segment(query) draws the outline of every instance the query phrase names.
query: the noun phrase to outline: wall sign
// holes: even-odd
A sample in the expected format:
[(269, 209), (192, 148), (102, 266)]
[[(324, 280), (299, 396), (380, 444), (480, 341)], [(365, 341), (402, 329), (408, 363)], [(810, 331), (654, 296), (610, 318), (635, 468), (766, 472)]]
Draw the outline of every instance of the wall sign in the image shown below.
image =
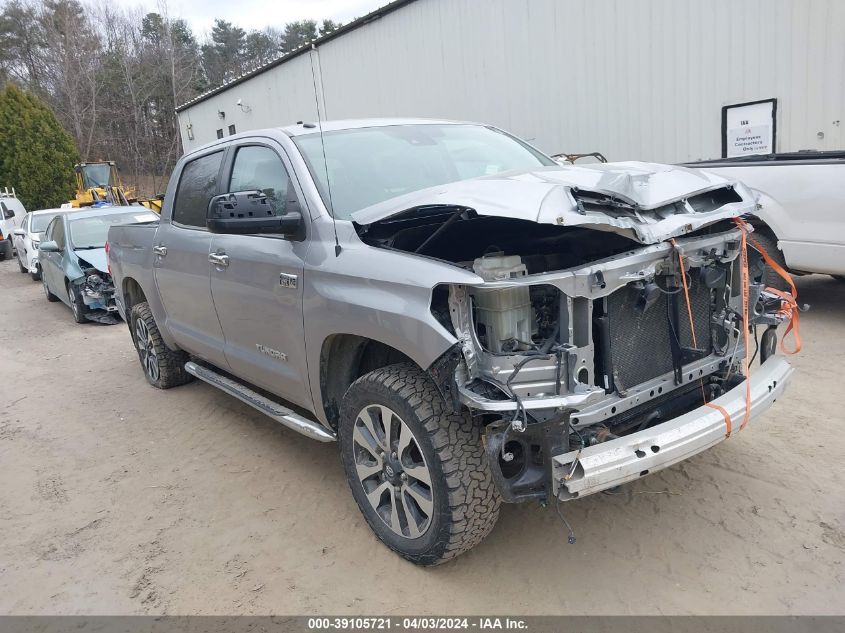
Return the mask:
[(722, 110), (722, 157), (727, 158), (741, 156), (761, 154), (771, 154), (775, 152), (777, 98), (724, 106)]

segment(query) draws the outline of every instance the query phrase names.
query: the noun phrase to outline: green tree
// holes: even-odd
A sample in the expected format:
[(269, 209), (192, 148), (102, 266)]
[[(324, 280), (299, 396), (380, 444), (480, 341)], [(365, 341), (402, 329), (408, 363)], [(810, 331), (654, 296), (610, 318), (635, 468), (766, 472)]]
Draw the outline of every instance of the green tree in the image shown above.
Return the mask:
[(261, 31), (253, 30), (247, 34), (245, 42), (245, 53), (251, 67), (256, 67), (267, 63), (278, 57), (280, 52), (279, 44), (277, 40), (273, 38), (272, 34), (265, 31)]
[(246, 32), (242, 29), (225, 20), (216, 19), (211, 32), (211, 42), (202, 45), (202, 59), (208, 80), (211, 85), (220, 85), (235, 78), (245, 72), (247, 65), (245, 49), (246, 45)]
[(340, 28), (343, 24), (330, 19), (324, 19), (321, 24), (319, 31), (320, 36), (323, 36), (336, 30)]
[(0, 64), (6, 68), (8, 74), (13, 76), (20, 82), (37, 89), (41, 87), (42, 77), (43, 55), (47, 47), (47, 42), (44, 31), (35, 8), (18, 0), (12, 0), (5, 7), (0, 15)]
[(73, 166), (78, 159), (78, 153), (71, 136), (59, 123), (52, 111), (37, 97), (9, 83), (0, 93), (0, 182), (3, 186), (14, 187), (27, 208), (31, 210), (54, 207), (70, 200), (75, 190)]
[(318, 37), (317, 24), (315, 20), (302, 20), (286, 23), (282, 36), (282, 40), (281, 47), (283, 52), (288, 53), (298, 49)]

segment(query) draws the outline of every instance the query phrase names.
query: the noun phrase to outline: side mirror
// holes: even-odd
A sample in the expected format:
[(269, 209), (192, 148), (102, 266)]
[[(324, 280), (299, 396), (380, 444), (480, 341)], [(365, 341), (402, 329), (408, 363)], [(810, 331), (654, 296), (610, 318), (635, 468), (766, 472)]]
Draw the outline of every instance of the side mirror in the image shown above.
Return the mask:
[(207, 213), (207, 228), (212, 233), (235, 234), (278, 234), (295, 238), (300, 237), (303, 227), (301, 212), (290, 210), (282, 216), (276, 215), (272, 204), (265, 194), (257, 190), (224, 194), (213, 197), (210, 202)]
[(52, 240), (40, 243), (38, 247), (39, 251), (51, 253), (60, 252), (60, 248), (56, 242)]
[(22, 229), (18, 228), (13, 230), (13, 235), (15, 235), (21, 237), (25, 237), (27, 232)]
[(11, 209), (7, 209), (4, 214), (4, 219), (9, 219), (15, 217), (15, 211)]

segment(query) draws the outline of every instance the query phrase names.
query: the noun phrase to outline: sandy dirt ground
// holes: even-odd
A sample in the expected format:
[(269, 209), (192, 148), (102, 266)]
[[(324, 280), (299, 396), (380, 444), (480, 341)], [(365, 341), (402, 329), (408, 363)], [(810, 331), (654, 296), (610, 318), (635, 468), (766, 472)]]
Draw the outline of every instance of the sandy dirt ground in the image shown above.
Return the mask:
[(348, 490), (335, 444), (319, 444), (288, 430), (204, 383), (159, 392), (145, 384), (125, 326), (75, 325), (66, 305), (46, 302), (41, 287), (8, 261), (0, 263), (0, 614), (32, 614), (410, 614), (845, 614), (845, 445), (842, 372), (845, 365), (845, 285), (820, 275), (799, 280), (800, 297), (814, 308), (802, 318), (805, 352), (793, 361), (798, 370), (792, 385), (770, 412), (738, 436), (693, 459), (625, 487), (619, 495), (597, 495), (563, 506), (579, 540), (570, 547), (558, 517), (536, 504), (505, 506), (493, 535), (473, 551), (437, 569), (417, 568), (387, 551), (367, 529)]

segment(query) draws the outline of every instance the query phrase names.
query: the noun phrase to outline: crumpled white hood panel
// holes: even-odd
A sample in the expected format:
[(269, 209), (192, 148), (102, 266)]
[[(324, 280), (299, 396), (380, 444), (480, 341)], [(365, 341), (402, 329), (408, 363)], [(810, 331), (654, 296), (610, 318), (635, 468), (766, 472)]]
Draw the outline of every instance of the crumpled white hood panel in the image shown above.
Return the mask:
[[(740, 183), (704, 171), (666, 165), (638, 162), (615, 163), (552, 167), (526, 172), (511, 172), (436, 186), (387, 200), (354, 213), (353, 220), (360, 225), (371, 224), (419, 207), (446, 205), (470, 208), (480, 215), (512, 218), (565, 226), (584, 226), (619, 233), (645, 243), (656, 243), (678, 235), (691, 232), (720, 220), (737, 217), (755, 210), (756, 201), (750, 190)], [(703, 192), (724, 187), (731, 184), (743, 201), (728, 204), (708, 212), (696, 212), (687, 205), (685, 212), (660, 208)], [(571, 189), (608, 195), (637, 207), (635, 212), (612, 215), (596, 211), (580, 213)]]

